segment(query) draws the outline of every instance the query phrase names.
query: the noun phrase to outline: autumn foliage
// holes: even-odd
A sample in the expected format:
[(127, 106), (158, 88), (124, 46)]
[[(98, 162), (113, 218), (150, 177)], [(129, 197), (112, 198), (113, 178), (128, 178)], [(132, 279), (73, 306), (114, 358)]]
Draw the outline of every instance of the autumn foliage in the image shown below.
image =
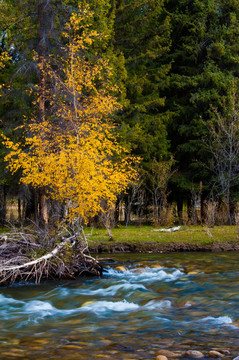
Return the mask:
[[(50, 57), (45, 63), (40, 65), (45, 78), (44, 101), (48, 101), (48, 107), (40, 121), (37, 116), (25, 125), (25, 132), (24, 141), (15, 143), (4, 137), (5, 145), (11, 150), (5, 158), (12, 173), (21, 170), (21, 176), (20, 181), (36, 188), (44, 188), (49, 197), (67, 205), (70, 218), (77, 217), (86, 218), (96, 215), (102, 208), (102, 200), (111, 207), (116, 199), (116, 195), (126, 188), (128, 183), (134, 179), (136, 174), (132, 166), (134, 159), (128, 156), (123, 148), (118, 143), (114, 134), (114, 127), (109, 120), (110, 114), (119, 108), (115, 95), (117, 91), (111, 80), (112, 74), (108, 61), (99, 56), (92, 45), (102, 35), (91, 29), (90, 22), (92, 14), (89, 10), (84, 8), (73, 14), (63, 34), (66, 42), (61, 57)], [(90, 48), (94, 49), (89, 57)]]

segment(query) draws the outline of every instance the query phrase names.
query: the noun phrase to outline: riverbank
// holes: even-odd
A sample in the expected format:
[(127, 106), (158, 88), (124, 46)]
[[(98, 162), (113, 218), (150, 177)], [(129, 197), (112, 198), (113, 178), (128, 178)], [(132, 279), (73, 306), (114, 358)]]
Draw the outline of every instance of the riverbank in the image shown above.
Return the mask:
[(181, 226), (179, 230), (175, 231), (160, 231), (163, 229), (156, 229), (150, 226), (140, 226), (142, 227), (131, 226), (125, 227), (121, 226), (112, 230), (113, 238), (109, 238), (108, 232), (104, 229), (86, 229), (87, 237), (89, 241), (89, 248), (91, 253), (121, 253), (125, 252), (144, 253), (162, 253), (188, 251), (210, 251), (214, 252), (225, 251), (239, 251), (239, 239), (237, 226), (216, 226), (212, 228), (208, 228), (201, 226)]
[(238, 227), (234, 226), (219, 226), (211, 228), (200, 226), (180, 226), (168, 229), (158, 229), (148, 226), (137, 227), (133, 226), (125, 227), (121, 226), (113, 229), (109, 238), (109, 230), (94, 228), (79, 229), (71, 234), (66, 228), (54, 233), (50, 230), (39, 230), (29, 227), (20, 229), (16, 228), (11, 231), (0, 234), (0, 285), (7, 285), (21, 281), (33, 281), (38, 283), (43, 279), (71, 279), (83, 275), (91, 275), (100, 277), (103, 269), (98, 254), (135, 253), (143, 253), (147, 254), (156, 253), (191, 252), (201, 251), (214, 252), (239, 251)]

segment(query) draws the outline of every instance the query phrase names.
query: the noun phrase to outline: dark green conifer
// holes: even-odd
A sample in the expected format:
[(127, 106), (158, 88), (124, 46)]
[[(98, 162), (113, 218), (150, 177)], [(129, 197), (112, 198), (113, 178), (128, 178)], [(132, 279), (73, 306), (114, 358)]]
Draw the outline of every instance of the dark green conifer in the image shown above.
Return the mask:
[(189, 198), (192, 191), (199, 192), (200, 181), (209, 184), (211, 175), (205, 167), (201, 165), (207, 155), (201, 139), (206, 130), (202, 123), (201, 118), (205, 121), (210, 118), (211, 106), (215, 106), (223, 115), (224, 106), (229, 100), (234, 80), (239, 74), (239, 46), (238, 42), (239, 30), (239, 0), (206, 1), (196, 0), (190, 1), (180, 0), (176, 2), (170, 0), (165, 4), (171, 20), (171, 31), (172, 45), (168, 60), (172, 62), (172, 67), (170, 75), (170, 85), (167, 92), (167, 106), (173, 115), (168, 127), (169, 136), (172, 145), (171, 150), (175, 155), (179, 171), (178, 176), (174, 178), (176, 186), (173, 190), (181, 196)]

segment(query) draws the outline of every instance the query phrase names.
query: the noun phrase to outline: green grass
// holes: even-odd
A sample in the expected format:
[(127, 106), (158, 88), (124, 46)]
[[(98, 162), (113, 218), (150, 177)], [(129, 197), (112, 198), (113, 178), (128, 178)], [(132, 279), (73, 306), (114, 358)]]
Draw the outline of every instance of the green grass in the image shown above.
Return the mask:
[[(155, 242), (159, 244), (180, 243), (203, 245), (211, 244), (212, 240), (205, 227), (199, 226), (182, 226), (179, 231), (169, 233), (167, 232), (158, 232), (151, 226), (141, 226), (143, 227), (129, 226), (127, 227), (121, 226), (112, 230), (113, 237), (114, 241), (109, 241), (109, 237), (107, 231), (104, 229), (99, 229), (95, 228), (92, 230), (86, 228), (86, 233), (89, 240), (89, 245), (102, 243), (106, 245), (117, 243), (127, 243), (131, 244), (140, 243), (150, 243)], [(216, 226), (209, 229), (215, 243), (216, 242), (235, 242), (239, 241), (237, 237), (237, 226)]]
[(2, 227), (1, 229), (0, 227), (0, 234), (3, 234), (8, 232), (9, 230), (10, 229), (6, 227)]
[[(126, 227), (124, 226), (119, 226), (112, 230), (113, 240), (109, 240), (109, 236), (106, 229), (90, 228), (86, 228), (85, 232), (88, 239), (90, 248), (96, 249), (98, 245), (103, 245), (104, 251), (107, 251), (116, 244), (125, 244), (134, 245), (137, 247), (137, 251), (146, 249), (147, 250), (156, 246), (167, 246), (171, 244), (195, 245), (201, 247), (218, 243), (239, 243), (239, 235), (237, 226), (217, 226), (210, 228), (208, 233), (206, 228), (202, 226), (181, 226), (180, 230), (175, 232), (159, 232), (151, 226), (131, 226)], [(0, 228), (0, 235), (10, 230), (7, 228)]]

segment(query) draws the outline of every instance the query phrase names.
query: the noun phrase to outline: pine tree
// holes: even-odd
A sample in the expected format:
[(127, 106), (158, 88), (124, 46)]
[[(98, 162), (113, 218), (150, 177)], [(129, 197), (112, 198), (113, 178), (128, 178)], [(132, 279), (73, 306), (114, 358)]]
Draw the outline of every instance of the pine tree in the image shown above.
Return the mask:
[[(152, 0), (146, 2), (142, 0), (121, 0), (112, 2), (115, 9), (115, 38), (114, 42), (115, 48), (121, 52), (126, 72), (125, 80), (126, 92), (126, 101), (122, 110), (117, 119), (120, 124), (120, 133), (125, 145), (129, 147), (133, 153), (141, 156), (141, 185), (138, 189), (139, 193), (144, 193), (145, 197), (143, 201), (145, 209), (152, 201), (152, 196), (148, 189), (152, 187), (151, 181), (152, 165), (152, 160), (163, 162), (169, 160), (170, 158), (166, 127), (169, 115), (165, 107), (165, 91), (169, 79), (168, 75), (170, 68), (170, 64), (167, 59), (166, 55), (170, 47), (170, 31), (169, 18), (164, 10), (164, 1), (160, 0), (156, 1)], [(125, 223), (127, 224), (130, 220), (131, 203), (135, 197), (135, 187), (129, 190), (125, 197), (126, 211)]]
[(234, 80), (238, 75), (239, 48), (237, 39), (239, 34), (239, 0), (225, 1), (201, 1), (195, 0), (190, 2), (181, 0), (177, 2), (169, 1), (165, 5), (171, 17), (172, 43), (169, 59), (173, 63), (170, 75), (170, 84), (167, 94), (167, 105), (173, 115), (168, 127), (169, 136), (172, 145), (171, 150), (175, 155), (179, 171), (178, 176), (174, 178), (174, 185), (173, 192), (178, 194), (180, 198), (187, 197), (189, 202), (192, 190), (199, 192), (199, 184), (202, 180), (204, 184), (209, 183), (210, 173), (201, 164), (206, 155), (204, 145), (200, 140), (205, 130), (200, 119), (210, 119), (211, 105), (217, 107), (218, 111), (223, 113), (225, 104), (229, 99)]
[(168, 73), (171, 65), (164, 61), (165, 54), (169, 51), (170, 45), (170, 41), (169, 20), (163, 9), (164, 3), (162, 1), (122, 0), (124, 1), (115, 1), (116, 14), (115, 29), (115, 44), (116, 48), (121, 50), (124, 56), (127, 73), (126, 87), (127, 93), (127, 97), (129, 104), (125, 107), (121, 117), (122, 129), (128, 143), (130, 142), (135, 153), (141, 155), (145, 164), (151, 161), (154, 156), (157, 159), (168, 157), (168, 145), (166, 137), (166, 129), (167, 115), (164, 107), (165, 101), (164, 94), (164, 90), (168, 81)]

